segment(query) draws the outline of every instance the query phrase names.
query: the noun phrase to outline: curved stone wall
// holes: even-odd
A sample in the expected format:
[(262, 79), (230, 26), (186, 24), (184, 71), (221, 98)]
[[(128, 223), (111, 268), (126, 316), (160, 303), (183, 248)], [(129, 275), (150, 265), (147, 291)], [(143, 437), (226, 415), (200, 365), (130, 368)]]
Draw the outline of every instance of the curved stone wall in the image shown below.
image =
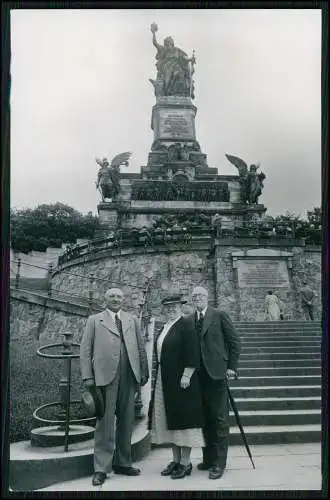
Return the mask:
[(52, 279), (52, 286), (55, 290), (67, 293), (69, 298), (72, 293), (72, 299), (80, 297), (88, 300), (90, 281), (92, 285), (93, 299), (102, 304), (104, 293), (110, 286), (121, 287), (125, 294), (125, 309), (137, 314), (147, 279), (152, 276), (150, 292), (150, 304), (153, 315), (160, 318), (160, 301), (167, 287), (178, 287), (184, 295), (188, 298), (193, 286), (200, 284), (208, 288), (210, 292), (210, 302), (215, 303), (213, 261), (210, 257), (210, 245), (206, 244), (194, 249), (172, 251), (146, 248), (132, 249), (125, 249), (109, 252), (101, 258), (87, 260), (76, 265), (66, 266), (63, 271), (59, 270)]
[[(93, 299), (102, 304), (104, 292), (111, 286), (121, 287), (125, 294), (125, 308), (137, 314), (147, 280), (152, 276), (150, 292), (150, 305), (153, 316), (161, 320), (160, 302), (166, 287), (178, 287), (188, 300), (192, 288), (199, 283), (209, 289), (210, 304), (228, 311), (235, 320), (256, 320), (256, 311), (251, 311), (249, 304), (241, 300), (243, 294), (239, 295), (237, 276), (234, 269), (232, 256), (234, 252), (247, 252), (253, 249), (268, 251), (265, 244), (261, 245), (254, 241), (237, 241), (198, 243), (194, 245), (150, 248), (124, 248), (96, 254), (66, 266), (55, 273), (52, 282), (53, 289), (68, 294), (68, 300), (81, 298), (88, 299), (91, 282)], [(303, 319), (298, 292), (303, 278), (306, 278), (317, 295), (316, 306), (316, 315), (319, 320), (321, 313), (321, 252), (319, 248), (309, 248), (301, 246), (294, 246), (284, 242), (270, 245), (270, 252), (287, 253), (291, 255), (290, 259), (291, 265), (289, 270), (290, 280), (289, 291), (284, 299), (288, 319)], [(249, 292), (256, 293), (256, 289)]]

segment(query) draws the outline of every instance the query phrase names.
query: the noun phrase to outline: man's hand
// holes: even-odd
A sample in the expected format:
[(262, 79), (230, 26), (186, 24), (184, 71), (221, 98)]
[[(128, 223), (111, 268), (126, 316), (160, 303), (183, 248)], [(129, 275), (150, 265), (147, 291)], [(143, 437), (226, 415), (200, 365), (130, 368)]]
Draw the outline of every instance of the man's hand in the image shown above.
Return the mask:
[(188, 386), (189, 388), (190, 382), (190, 376), (184, 375), (182, 375), (182, 377), (180, 381), (180, 384), (181, 388), (186, 389)]
[(87, 379), (83, 381), (85, 382), (84, 383), (86, 388), (90, 388), (94, 386), (95, 384), (95, 383), (94, 379)]
[(149, 376), (143, 376), (145, 377), (141, 377), (140, 385), (142, 386), (146, 385), (149, 379)]
[(226, 374), (226, 375), (228, 379), (237, 378), (237, 374), (236, 371), (229, 369), (227, 369)]

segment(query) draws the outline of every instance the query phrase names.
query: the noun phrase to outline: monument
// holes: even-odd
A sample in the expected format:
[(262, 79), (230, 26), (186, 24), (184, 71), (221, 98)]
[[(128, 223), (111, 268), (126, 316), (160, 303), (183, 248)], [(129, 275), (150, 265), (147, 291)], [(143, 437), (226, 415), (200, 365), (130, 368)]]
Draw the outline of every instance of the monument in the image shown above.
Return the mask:
[(208, 166), (207, 156), (202, 150), (197, 138), (195, 123), (197, 108), (194, 104), (194, 79), (196, 60), (194, 50), (190, 58), (181, 48), (176, 47), (172, 36), (167, 36), (162, 44), (156, 38), (158, 27), (154, 22), (151, 26), (152, 42), (156, 49), (156, 77), (150, 80), (153, 87), (156, 101), (151, 114), (151, 127), (154, 136), (148, 157), (147, 164), (140, 167), (140, 173), (129, 173), (120, 171), (121, 164), (127, 165), (128, 153), (116, 156), (110, 166), (107, 159), (98, 162), (101, 167), (96, 186), (101, 189), (102, 200), (98, 206), (98, 211), (103, 235), (108, 235), (110, 230), (137, 228), (151, 228), (162, 214), (187, 216), (205, 214), (210, 218), (216, 215), (221, 218), (225, 226), (231, 223), (237, 226), (241, 225), (252, 216), (260, 217), (267, 209), (257, 201), (262, 191), (264, 174), (258, 173), (256, 165), (251, 165), (249, 171), (244, 161), (236, 157), (227, 155), (228, 159), (239, 169), (239, 175), (218, 175), (218, 168)]

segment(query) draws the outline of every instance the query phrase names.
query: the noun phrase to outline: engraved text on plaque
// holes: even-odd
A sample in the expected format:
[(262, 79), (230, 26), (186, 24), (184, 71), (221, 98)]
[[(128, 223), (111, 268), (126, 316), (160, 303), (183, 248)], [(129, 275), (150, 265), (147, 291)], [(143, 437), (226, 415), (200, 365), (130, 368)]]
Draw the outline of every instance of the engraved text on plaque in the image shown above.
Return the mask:
[(263, 287), (272, 289), (280, 287), (289, 287), (289, 278), (286, 260), (254, 259), (240, 259), (237, 261), (238, 281), (240, 288), (251, 287)]
[(178, 110), (174, 109), (167, 110), (163, 109), (159, 111), (159, 137), (161, 138), (194, 139), (194, 127), (193, 120), (194, 118), (193, 111), (188, 109), (187, 110), (183, 109)]

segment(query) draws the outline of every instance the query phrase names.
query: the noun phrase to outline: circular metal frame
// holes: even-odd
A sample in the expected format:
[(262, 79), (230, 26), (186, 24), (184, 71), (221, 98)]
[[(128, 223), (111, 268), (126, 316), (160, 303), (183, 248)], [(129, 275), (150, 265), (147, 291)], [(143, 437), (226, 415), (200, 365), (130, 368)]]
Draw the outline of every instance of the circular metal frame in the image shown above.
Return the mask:
[[(48, 423), (56, 425), (64, 424), (67, 420), (52, 420), (43, 418), (39, 416), (38, 417), (38, 412), (46, 408), (47, 407), (58, 406), (62, 404), (60, 401), (56, 401), (58, 402), (49, 403), (39, 406), (33, 413), (33, 417), (37, 420), (41, 422)], [(95, 420), (95, 417), (86, 417), (88, 418), (74, 419), (70, 420), (69, 423), (71, 425), (77, 425), (80, 423), (86, 423)], [(82, 402), (79, 400), (74, 400), (69, 402), (71, 403), (69, 404), (77, 404)]]
[[(48, 344), (41, 347), (37, 350), (37, 355), (41, 356), (42, 357), (56, 359), (75, 359), (79, 358), (79, 354), (48, 354), (41, 352), (48, 348), (61, 347), (63, 348), (63, 343), (56, 343), (54, 344)], [(76, 343), (71, 343), (70, 346), (75, 347), (80, 347), (80, 344)]]

